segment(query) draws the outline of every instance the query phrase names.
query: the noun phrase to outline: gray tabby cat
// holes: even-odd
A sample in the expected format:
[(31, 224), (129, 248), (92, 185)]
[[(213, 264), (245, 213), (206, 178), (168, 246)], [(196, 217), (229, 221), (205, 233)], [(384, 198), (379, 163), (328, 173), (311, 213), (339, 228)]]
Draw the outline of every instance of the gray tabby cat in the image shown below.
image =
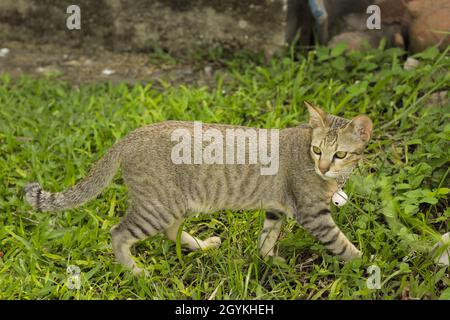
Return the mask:
[[(123, 178), (128, 188), (130, 203), (127, 213), (120, 223), (111, 229), (112, 245), (117, 260), (137, 273), (141, 272), (131, 256), (130, 247), (138, 241), (164, 231), (169, 239), (176, 241), (179, 227), (189, 214), (218, 212), (225, 209), (236, 210), (265, 209), (266, 217), (259, 241), (260, 254), (264, 257), (273, 256), (275, 243), (279, 235), (284, 216), (293, 218), (311, 233), (330, 251), (344, 260), (360, 257), (361, 253), (345, 236), (332, 219), (330, 208), (331, 197), (339, 188), (338, 180), (347, 178), (361, 157), (372, 133), (372, 122), (366, 115), (360, 115), (350, 120), (327, 114), (318, 107), (306, 103), (310, 114), (310, 124), (279, 130), (279, 171), (273, 175), (260, 175), (260, 164), (175, 164), (170, 157), (174, 143), (171, 139), (171, 133), (178, 128), (192, 129), (192, 122), (171, 121), (149, 125), (135, 130), (114, 145), (95, 165), (86, 178), (66, 191), (54, 193), (45, 191), (36, 183), (28, 184), (25, 189), (27, 201), (36, 209), (46, 211), (63, 210), (76, 207), (94, 198), (110, 183), (118, 169), (122, 169)], [(217, 236), (201, 240), (184, 231), (181, 234), (181, 244), (193, 250), (219, 247), (221, 240)], [(202, 125), (204, 129), (213, 128), (223, 132), (228, 128), (246, 128), (217, 124)]]

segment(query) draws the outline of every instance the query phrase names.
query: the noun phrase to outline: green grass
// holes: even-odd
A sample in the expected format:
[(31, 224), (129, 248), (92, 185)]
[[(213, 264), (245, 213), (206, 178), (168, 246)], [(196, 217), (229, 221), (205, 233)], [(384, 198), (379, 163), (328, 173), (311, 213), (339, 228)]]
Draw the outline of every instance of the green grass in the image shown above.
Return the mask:
[[(228, 76), (217, 76), (215, 89), (164, 85), (164, 90), (153, 89), (152, 85), (128, 87), (103, 84), (74, 87), (50, 79), (32, 80), (26, 77), (12, 82), (6, 74), (0, 77), (0, 248), (0, 298), (40, 299), (398, 299), (405, 295), (413, 299), (448, 297), (450, 280), (448, 268), (437, 266), (428, 251), (439, 235), (449, 231), (449, 158), (450, 142), (449, 105), (441, 106), (429, 102), (430, 93), (450, 89), (450, 58), (431, 49), (417, 56), (421, 63), (417, 70), (403, 71), (404, 52), (394, 49), (346, 53), (339, 47), (333, 50), (321, 48), (303, 55), (286, 55), (264, 63), (260, 57), (237, 56), (225, 61)], [(29, 181), (39, 181), (46, 189), (57, 191), (67, 188), (86, 175), (91, 164), (102, 156), (108, 147), (136, 127), (169, 119), (193, 120), (278, 128), (294, 126), (307, 120), (303, 100), (312, 101), (332, 113), (347, 117), (366, 112), (374, 121), (375, 131), (366, 158), (345, 187), (351, 203), (334, 211), (334, 217), (346, 234), (364, 253), (364, 259), (342, 264), (300, 227), (290, 220), (283, 228), (280, 252), (286, 259), (286, 263), (261, 261), (257, 253), (257, 236), (261, 227), (263, 212), (228, 212), (194, 218), (185, 222), (187, 230), (201, 237), (217, 234), (224, 240), (220, 249), (203, 252), (188, 252), (178, 255), (175, 244), (160, 236), (141, 242), (136, 247), (137, 262), (149, 272), (148, 278), (136, 278), (114, 262), (110, 243), (109, 228), (118, 222), (126, 207), (125, 190), (119, 175), (99, 198), (77, 209), (58, 213), (34, 212), (22, 199), (22, 188)], [(82, 271), (80, 290), (70, 290), (66, 285), (68, 265), (77, 265)], [(374, 264), (381, 269), (381, 290), (367, 289), (367, 268)]]

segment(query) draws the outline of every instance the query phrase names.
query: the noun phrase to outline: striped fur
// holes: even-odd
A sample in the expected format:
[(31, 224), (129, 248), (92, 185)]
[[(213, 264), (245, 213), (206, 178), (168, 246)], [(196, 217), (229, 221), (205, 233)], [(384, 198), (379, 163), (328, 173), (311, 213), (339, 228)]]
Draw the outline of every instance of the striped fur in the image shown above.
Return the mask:
[[(310, 109), (312, 124), (280, 130), (279, 169), (276, 175), (260, 175), (260, 164), (223, 164), (199, 165), (175, 164), (170, 160), (171, 151), (175, 143), (169, 137), (176, 128), (192, 129), (192, 123), (172, 121), (155, 124), (137, 129), (115, 144), (92, 169), (86, 178), (66, 191), (54, 193), (45, 191), (36, 183), (29, 184), (25, 189), (25, 198), (36, 209), (46, 211), (64, 210), (78, 206), (97, 196), (113, 178), (116, 171), (120, 168), (129, 194), (130, 205), (127, 213), (120, 223), (111, 229), (112, 243), (117, 260), (137, 273), (141, 272), (131, 257), (130, 248), (135, 242), (164, 231), (168, 238), (175, 241), (182, 221), (190, 214), (218, 212), (225, 209), (238, 210), (265, 209), (267, 214), (259, 240), (260, 254), (265, 257), (274, 255), (274, 248), (285, 216), (294, 218), (322, 242), (327, 249), (345, 260), (361, 256), (359, 252), (334, 223), (329, 208), (332, 194), (337, 191), (336, 179), (327, 179), (317, 174), (318, 162), (311, 153), (311, 144), (315, 143), (324, 148), (324, 152), (344, 147), (355, 153), (346, 166), (341, 164), (341, 172), (350, 173), (348, 167), (353, 166), (367, 142), (355, 138), (355, 132), (350, 121), (323, 113), (324, 119), (317, 119), (317, 111)], [(220, 246), (220, 239), (216, 236), (201, 241), (182, 230), (181, 243), (193, 250)], [(221, 131), (235, 126), (210, 124), (203, 125), (203, 129), (214, 128)]]

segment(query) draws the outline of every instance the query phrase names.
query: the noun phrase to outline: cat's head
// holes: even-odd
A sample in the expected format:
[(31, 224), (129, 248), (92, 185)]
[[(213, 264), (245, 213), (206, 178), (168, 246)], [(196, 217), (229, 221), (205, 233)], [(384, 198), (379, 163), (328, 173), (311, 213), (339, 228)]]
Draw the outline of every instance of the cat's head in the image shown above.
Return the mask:
[(356, 165), (358, 161), (362, 158), (363, 152), (371, 137), (373, 125), (369, 117), (365, 115), (359, 115), (350, 120), (328, 114), (319, 108), (306, 102), (310, 115), (309, 123), (313, 129), (310, 149), (310, 153), (315, 165), (315, 172), (325, 180), (330, 180), (348, 176)]

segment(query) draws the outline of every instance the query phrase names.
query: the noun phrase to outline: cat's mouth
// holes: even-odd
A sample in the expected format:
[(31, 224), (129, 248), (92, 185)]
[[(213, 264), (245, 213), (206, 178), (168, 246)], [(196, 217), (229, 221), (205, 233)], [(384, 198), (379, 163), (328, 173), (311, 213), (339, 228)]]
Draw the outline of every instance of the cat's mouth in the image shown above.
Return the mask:
[(319, 169), (315, 168), (316, 173), (323, 179), (328, 181), (337, 179), (339, 176), (339, 175), (333, 172), (327, 171), (324, 175)]

